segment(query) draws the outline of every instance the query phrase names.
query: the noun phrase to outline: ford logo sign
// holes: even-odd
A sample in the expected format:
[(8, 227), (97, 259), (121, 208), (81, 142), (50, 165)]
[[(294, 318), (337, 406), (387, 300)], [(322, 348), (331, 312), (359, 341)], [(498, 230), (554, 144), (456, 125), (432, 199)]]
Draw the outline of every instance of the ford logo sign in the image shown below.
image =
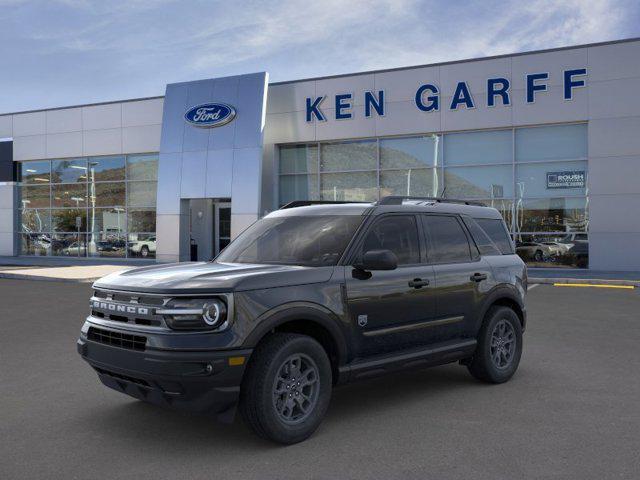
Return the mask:
[(236, 109), (230, 105), (222, 103), (208, 103), (195, 106), (189, 109), (184, 116), (185, 120), (192, 125), (199, 127), (217, 127), (225, 125), (232, 121), (236, 115)]

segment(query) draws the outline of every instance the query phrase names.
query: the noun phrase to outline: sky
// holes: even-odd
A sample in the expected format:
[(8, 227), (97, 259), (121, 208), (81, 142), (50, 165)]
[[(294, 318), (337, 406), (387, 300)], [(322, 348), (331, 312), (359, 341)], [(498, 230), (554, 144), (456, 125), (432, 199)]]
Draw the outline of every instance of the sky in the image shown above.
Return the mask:
[(636, 0), (528, 0), (524, 1), (462, 0), (280, 0), (269, 1), (213, 0), (0, 0), (0, 113), (163, 95), (167, 83), (263, 71), (270, 72), (270, 82), (423, 64), (636, 37), (640, 37), (640, 3)]

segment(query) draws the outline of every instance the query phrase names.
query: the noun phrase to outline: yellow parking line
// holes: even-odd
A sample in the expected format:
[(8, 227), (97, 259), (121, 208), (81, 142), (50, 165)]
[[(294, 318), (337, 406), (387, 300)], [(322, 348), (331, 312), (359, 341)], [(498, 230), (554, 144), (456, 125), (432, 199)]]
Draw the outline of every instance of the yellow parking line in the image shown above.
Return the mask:
[(622, 285), (593, 284), (571, 283), (554, 283), (553, 286), (566, 287), (586, 287), (603, 288), (626, 289), (634, 289), (634, 286)]

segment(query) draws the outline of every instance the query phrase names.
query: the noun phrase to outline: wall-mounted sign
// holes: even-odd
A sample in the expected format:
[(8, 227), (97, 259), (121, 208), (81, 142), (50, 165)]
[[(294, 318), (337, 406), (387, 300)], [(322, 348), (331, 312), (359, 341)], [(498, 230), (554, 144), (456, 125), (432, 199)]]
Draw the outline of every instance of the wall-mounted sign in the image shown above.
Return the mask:
[[(361, 100), (356, 100), (353, 93), (338, 93), (329, 101), (325, 95), (306, 98), (306, 121), (311, 122), (328, 120), (325, 109), (334, 111), (335, 120), (342, 120), (354, 118), (354, 104), (360, 101), (363, 117), (380, 116), (385, 116), (385, 91), (381, 89), (376, 91), (365, 91)], [(446, 98), (450, 98), (443, 107), (453, 111), (477, 108), (480, 99), (474, 97), (470, 83), (460, 80), (451, 91), (442, 92), (437, 84), (426, 82), (419, 86), (414, 93), (414, 99), (415, 107), (423, 112), (439, 112)], [(510, 106), (515, 94), (511, 92), (510, 78), (504, 77), (488, 78), (482, 89), (487, 92), (484, 102), (487, 107), (501, 106)], [(548, 83), (550, 76), (549, 72), (526, 73), (522, 100), (529, 104), (535, 103), (537, 97), (548, 91)], [(587, 68), (579, 68), (563, 71), (563, 100), (572, 100), (575, 89), (586, 86)]]
[(199, 127), (205, 127), (209, 128), (222, 126), (231, 122), (236, 117), (236, 111), (233, 106), (223, 103), (208, 103), (191, 107), (184, 115), (185, 120), (190, 124)]
[(547, 172), (547, 189), (566, 188), (584, 188), (586, 184), (586, 175), (584, 169), (579, 171)]

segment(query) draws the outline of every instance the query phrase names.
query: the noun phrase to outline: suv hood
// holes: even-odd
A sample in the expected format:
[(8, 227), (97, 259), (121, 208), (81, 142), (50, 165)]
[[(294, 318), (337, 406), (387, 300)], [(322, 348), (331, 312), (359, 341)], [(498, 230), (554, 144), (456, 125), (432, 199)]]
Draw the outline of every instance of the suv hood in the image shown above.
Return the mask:
[(279, 265), (238, 264), (207, 262), (195, 262), (193, 263), (176, 263), (138, 268), (105, 276), (94, 283), (94, 287), (118, 290), (148, 293), (194, 294), (199, 293), (241, 291), (325, 282), (329, 280), (333, 271), (333, 267), (310, 267)]

